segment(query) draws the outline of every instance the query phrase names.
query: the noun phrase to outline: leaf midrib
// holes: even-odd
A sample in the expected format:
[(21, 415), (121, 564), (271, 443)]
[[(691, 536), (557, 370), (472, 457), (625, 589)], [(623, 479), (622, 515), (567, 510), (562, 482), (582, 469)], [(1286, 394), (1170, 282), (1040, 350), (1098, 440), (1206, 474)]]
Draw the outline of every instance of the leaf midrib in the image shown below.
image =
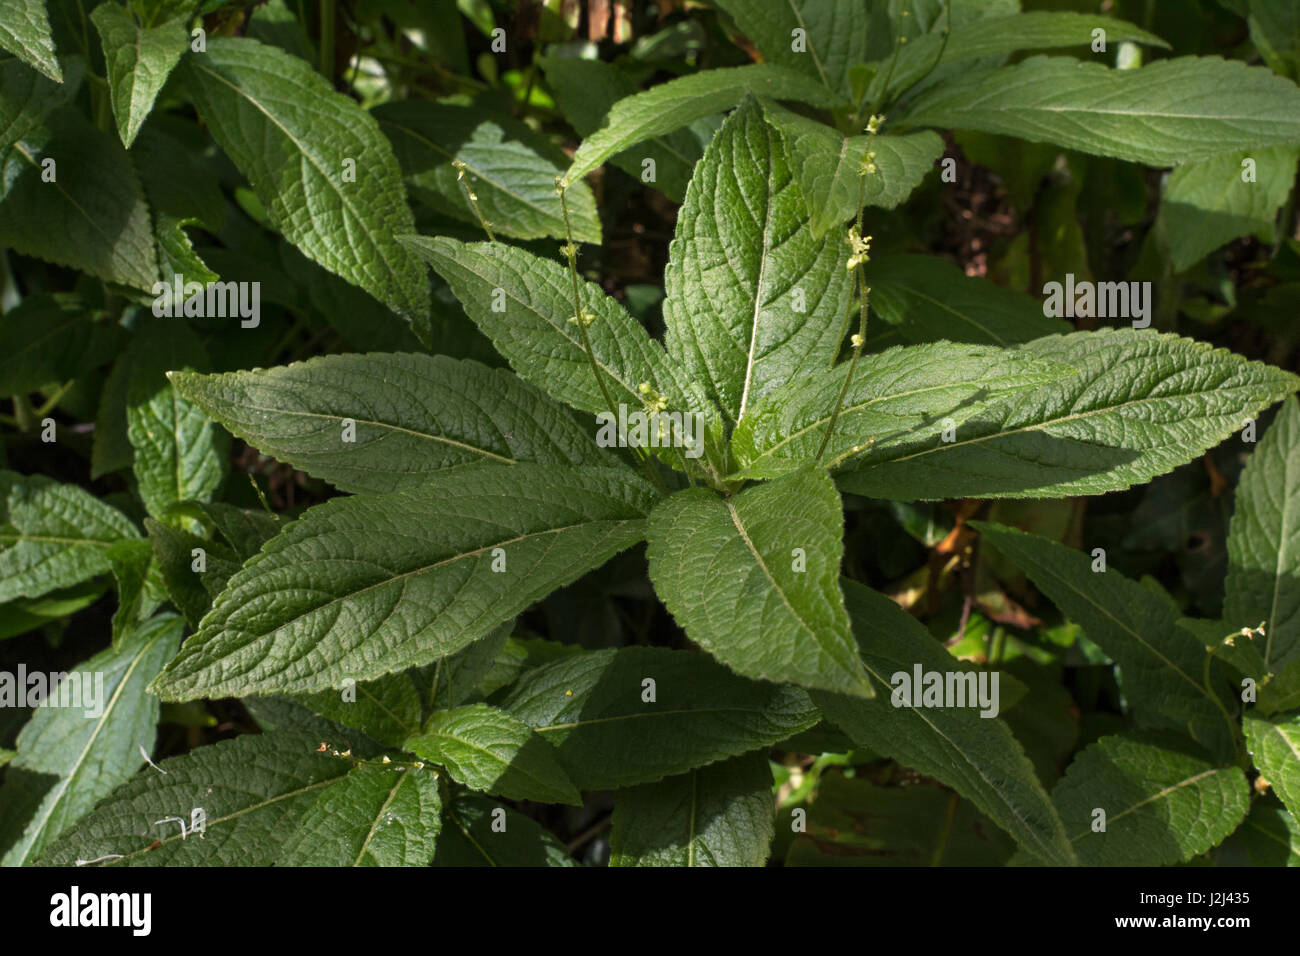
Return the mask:
[[(367, 425), (402, 433), (418, 438), (442, 443), (507, 464), (516, 464), (519, 460), (506, 456), (502, 456), (482, 448), (452, 439), (447, 436), (418, 431), (391, 423), (346, 416), (358, 424)], [(235, 404), (242, 409), (288, 416), (324, 419), (328, 421), (341, 422), (345, 416), (255, 405), (242, 401)], [(251, 441), (253, 440), (251, 431), (244, 437)]]
[[(490, 543), (479, 548), (447, 557), (432, 564), (419, 567), (395, 576), (387, 578), (342, 596), (333, 598), (326, 602), (304, 611), (293, 618), (261, 633), (253, 633), (254, 639), (261, 639), (280, 632), (306, 617), (341, 603), (352, 600), (377, 588), (388, 586), (396, 582), (403, 582), (407, 579), (468, 558), (477, 557), (496, 548), (544, 536), (587, 527), (596, 523), (606, 523), (619, 526), (638, 521), (644, 521), (643, 517), (630, 519), (592, 519), (586, 522), (555, 528), (549, 528), (516, 536), (510, 539)], [(223, 603), (223, 608), (235, 600), (233, 588), (229, 584), (222, 596), (226, 599)], [(184, 676), (190, 681), (208, 667), (210, 663), (204, 665)], [(186, 659), (179, 656), (172, 660), (172, 666), (184, 663)], [(202, 627), (194, 637), (207, 633)], [(378, 629), (386, 622), (387, 618), (370, 634), (377, 633)], [(223, 622), (220, 633), (226, 632), (226, 628)], [(334, 666), (339, 662), (335, 661), (329, 666)], [(196, 649), (193, 653), (197, 655), (200, 651)], [(211, 613), (215, 613), (218, 608), (214, 608)], [(192, 638), (190, 645), (195, 646)], [(240, 633), (252, 633), (244, 630)], [(229, 683), (229, 679), (223, 683)]]
[[(280, 130), (317, 172), (321, 179), (328, 184), (344, 207), (348, 210), (355, 223), (365, 223), (365, 219), (354, 206), (343, 189), (329, 176), (313, 154), (307, 150), (303, 143), (265, 107), (247, 91), (218, 73), (196, 61), (191, 61), (193, 67), (213, 77), (249, 102)], [(403, 289), (401, 298), (406, 299), (405, 291), (402, 286), (402, 277), (395, 271), (390, 263), (390, 257), (379, 245), (370, 238), (369, 231), (363, 228), (360, 232), (367, 237), (368, 243), (377, 253), (376, 257), (382, 263), (394, 290)]]
[(158, 634), (139, 650), (123, 674), (89, 738), (66, 774), (62, 775), (54, 791), (43, 801), (47, 809), (43, 817), (34, 817), (28, 824), (25, 832), (33, 835), (17, 863), (19, 865), (26, 861), (28, 853), (56, 807), (61, 801), (74, 776), (79, 772), (92, 746), (115, 709), (119, 699), (132, 674), (149, 651), (164, 636), (164, 629), (160, 629)]
[[(1162, 799), (1177, 790), (1194, 784), (1207, 777), (1219, 773), (1228, 768), (1214, 767), (1183, 779), (1162, 789), (1158, 792), (1112, 816), (1107, 817), (1108, 824), (1116, 821), (1155, 801)], [(1071, 838), (1071, 844), (1077, 841), (1082, 837), (1092, 835), (1092, 828), (1088, 828)]]

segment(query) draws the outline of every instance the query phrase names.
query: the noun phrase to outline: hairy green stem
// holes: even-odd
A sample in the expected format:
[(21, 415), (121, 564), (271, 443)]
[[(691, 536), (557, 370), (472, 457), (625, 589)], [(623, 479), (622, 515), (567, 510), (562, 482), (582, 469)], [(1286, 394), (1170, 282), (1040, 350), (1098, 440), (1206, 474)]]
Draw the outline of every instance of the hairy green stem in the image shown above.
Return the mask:
[[(466, 178), (467, 168), (464, 162), (458, 159), (452, 159), (452, 165), (457, 169), (457, 178), (466, 197), (467, 202), (491, 242), (496, 241), (489, 223), (482, 214), (478, 204), (476, 194), (472, 191)], [(566, 214), (566, 230), (567, 228), (567, 212)]]
[[(865, 342), (868, 316), (868, 301), (870, 289), (866, 284), (864, 272), (865, 262), (859, 261), (856, 267), (856, 279), (860, 313), (859, 330), (853, 341), (853, 349), (848, 369), (831, 417), (815, 458), (819, 462), (833, 434)], [(867, 173), (865, 167), (859, 177), (858, 206), (854, 234), (860, 236), (863, 220), (863, 209), (865, 202), (865, 185)], [(874, 139), (874, 133), (869, 139), (869, 145)]]
[[(580, 286), (576, 266), (577, 248), (573, 239), (567, 205), (566, 188), (562, 185), (558, 187), (566, 235), (566, 243), (564, 250), (572, 283), (574, 306), (574, 320), (577, 325), (589, 363), (607, 409), (614, 414), (615, 407), (592, 348), (581, 303)], [(640, 465), (653, 485), (666, 495), (670, 492), (662, 478), (654, 468), (643, 448), (636, 448), (635, 453)]]

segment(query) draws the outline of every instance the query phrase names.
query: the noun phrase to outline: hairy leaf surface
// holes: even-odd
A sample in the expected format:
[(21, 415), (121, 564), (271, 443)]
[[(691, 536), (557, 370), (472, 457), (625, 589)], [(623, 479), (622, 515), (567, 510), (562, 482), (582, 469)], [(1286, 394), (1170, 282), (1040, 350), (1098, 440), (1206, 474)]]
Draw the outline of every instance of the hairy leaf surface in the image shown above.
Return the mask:
[[(351, 99), (336, 93), (307, 63), (250, 38), (212, 38), (204, 54), (185, 57), (179, 70), (210, 132), (249, 181), (276, 227), (309, 258), (369, 293), (420, 328), (431, 306), (425, 273), (411, 253), (393, 237), (414, 231), (412, 215), (405, 201), (399, 166), (376, 121)], [(354, 182), (344, 176), (352, 168)]]
[(442, 657), (474, 641), (554, 589), (573, 580), (641, 539), (653, 492), (639, 479), (620, 470), (520, 464), (510, 468), (477, 466), (447, 473), (424, 485), (389, 495), (334, 499), (312, 508), (272, 540), (230, 580), (199, 628), (154, 685), (166, 700), (314, 690), (341, 686), (344, 679), (366, 680)]
[(893, 676), (899, 672), (911, 676), (918, 665), (926, 672), (961, 672), (957, 663), (924, 628), (889, 599), (847, 578), (841, 584), (863, 661), (878, 691), (872, 700), (814, 691), (812, 697), (821, 712), (860, 746), (892, 758), (951, 787), (974, 804), (1017, 841), (1019, 845), (1059, 866), (1076, 863), (1060, 821), (1021, 746), (997, 717), (981, 717), (979, 709), (970, 707), (930, 708), (893, 704)]
[[(318, 750), (317, 736), (282, 729), (273, 733), (241, 735), (158, 763), (164, 774), (149, 768), (113, 792), (71, 830), (47, 849), (38, 862), (43, 865), (70, 866), (82, 861), (114, 866), (269, 866), (278, 861), (280, 850), (294, 833), (297, 824), (323, 794), (353, 768), (352, 762)], [(183, 840), (176, 818), (184, 818), (188, 832), (193, 808), (204, 808), (207, 829), (201, 838), (187, 834)]]
[(840, 498), (825, 472), (808, 468), (751, 488), (726, 499), (707, 489), (697, 488), (679, 492), (656, 507), (649, 522), (648, 560), (656, 592), (692, 640), (739, 674), (756, 679), (870, 696), (872, 692), (853, 639), (837, 581), (843, 553), (843, 519)]
[[(790, 163), (801, 186), (810, 215), (808, 226), (815, 239), (856, 217), (861, 196), (864, 205), (893, 209), (907, 199), (943, 153), (943, 140), (932, 131), (919, 131), (904, 135), (846, 136), (824, 124), (765, 101), (762, 107), (770, 122), (779, 130), (789, 152)], [(870, 174), (861, 182), (861, 163), (869, 147), (875, 154), (876, 173)]]
[(1265, 669), (1279, 673), (1300, 660), (1300, 403), (1290, 396), (1253, 451), (1238, 484), (1228, 542), (1229, 568), (1224, 588), (1224, 617), (1231, 628), (1254, 627), (1264, 621), (1265, 637), (1257, 642)]
[(316, 801), (293, 825), (293, 831), (282, 848), (276, 864), (280, 866), (427, 866), (434, 856), (441, 820), (442, 807), (437, 774), (431, 770), (394, 764), (386, 766), (359, 765), (321, 792)]
[[(868, 26), (869, 15), (865, 5), (855, 0), (718, 0), (717, 6), (729, 14), (741, 31), (757, 46), (765, 61), (798, 71), (846, 98), (851, 95), (849, 69), (867, 60)], [(796, 40), (802, 41), (800, 50), (795, 48)]]
[(56, 82), (63, 82), (63, 74), (56, 56), (44, 0), (0, 0), (0, 48), (15, 54), (22, 60)]
[[(569, 161), (563, 152), (519, 121), (486, 113), (482, 107), (446, 105), (419, 100), (385, 103), (372, 113), (392, 144), (413, 195), (443, 212), (477, 225), (479, 221), (467, 202), (454, 160), (464, 164), (464, 184), (474, 193), (481, 212), (495, 233), (527, 239), (565, 236), (564, 218), (554, 182)], [(601, 240), (601, 227), (594, 196), (585, 182), (572, 185), (566, 196), (574, 241), (599, 244)]]
[(61, 484), (39, 475), (23, 476), (11, 471), (0, 471), (0, 602), (19, 597), (36, 597), (111, 570), (107, 549), (119, 539), (139, 537), (139, 532), (125, 515), (75, 485)]
[(1120, 666), (1122, 684), (1136, 720), (1144, 727), (1174, 729), (1193, 739), (1211, 752), (1227, 758), (1233, 753), (1232, 720), (1220, 692), (1213, 692), (1203, 684), (1206, 647), (1185, 629), (1177, 627), (1178, 609), (1166, 595), (1134, 582), (1112, 568), (1094, 574), (1092, 556), (1043, 537), (984, 522), (973, 523), (983, 538), (1017, 566), (1073, 621)]
[(170, 74), (189, 47), (190, 39), (187, 31), (188, 13), (155, 26), (142, 26), (126, 8), (106, 2), (94, 8), (88, 15), (99, 34), (104, 53), (110, 98), (118, 132), (124, 146), (130, 147), (153, 106), (156, 98)]
[(1114, 492), (1164, 473), (1192, 459), (1242, 427), (1247, 419), (1300, 387), (1297, 376), (1192, 340), (1148, 330), (1106, 330), (1040, 338), (1021, 347), (1028, 356), (1071, 365), (1078, 374), (1014, 396), (960, 426), (952, 443), (933, 438), (870, 451), (838, 479), (841, 489), (868, 496), (905, 500), (929, 500), (956, 497), (1047, 497)]
[(840, 98), (818, 82), (779, 65), (763, 63), (731, 68), (718, 68), (669, 80), (646, 91), (620, 100), (610, 109), (605, 125), (582, 143), (565, 175), (566, 182), (576, 182), (614, 155), (642, 141), (674, 131), (694, 121), (734, 107), (747, 94), (762, 95), (781, 100), (791, 100), (828, 108), (840, 103)]
[(1019, 64), (956, 78), (923, 93), (911, 106), (902, 122), (908, 126), (954, 127), (1013, 136), (1035, 142), (1047, 142), (1082, 152), (1165, 167), (1237, 149), (1300, 144), (1300, 88), (1265, 69), (1214, 57), (1179, 57), (1132, 69), (1116, 69), (1063, 57), (1033, 57)]
[(943, 343), (896, 347), (862, 358), (846, 395), (832, 437), (821, 450), (849, 369), (845, 363), (805, 375), (760, 401), (732, 435), (731, 452), (744, 477), (770, 477), (787, 472), (818, 456), (828, 467), (837, 467), (865, 450), (914, 442), (988, 413), (989, 408), (1008, 396), (1074, 375), (1074, 370), (1066, 365), (994, 347)]
[[(1095, 866), (1156, 866), (1184, 862), (1218, 843), (1238, 827), (1249, 808), (1249, 788), (1241, 768), (1219, 766), (1205, 759), (1190, 742), (1174, 734), (1148, 732), (1104, 737), (1079, 754), (1053, 791), (1052, 797), (1082, 863)], [(1094, 831), (1095, 809), (1105, 810), (1104, 832)]]
[(641, 786), (617, 791), (610, 840), (610, 866), (728, 867), (733, 866), (761, 866), (767, 861), (774, 832), (774, 801), (771, 770), (765, 753), (755, 752)]
[[(500, 706), (531, 726), (555, 747), (561, 764), (579, 790), (614, 788), (650, 782), (756, 749), (765, 748), (817, 722), (817, 715), (806, 694), (796, 688), (757, 683), (738, 677), (703, 654), (659, 648), (635, 647), (591, 652), (556, 661), (526, 673)], [(645, 699), (653, 688), (654, 701)]]
[(418, 734), (409, 738), (403, 748), (443, 766), (454, 779), (470, 788), (510, 799), (581, 805), (581, 798), (558, 761), (552, 745), (520, 719), (502, 710), (479, 703), (436, 713)]
[[(474, 361), (407, 353), (326, 356), (275, 368), (204, 376), (187, 374), (171, 375), (173, 387), (234, 433), (259, 450), (350, 492), (384, 493), (422, 485), (440, 471), (473, 462), (587, 464), (613, 463), (566, 411), (535, 388), (502, 369), (489, 369)], [(345, 441), (344, 426), (350, 419), (354, 433)]]
[(667, 353), (708, 388), (710, 395), (731, 421), (739, 420), (761, 397), (791, 380), (829, 364), (841, 342), (852, 281), (846, 269), (847, 245), (839, 235), (815, 240), (808, 229), (808, 206), (779, 133), (764, 119), (762, 108), (751, 98), (726, 121), (698, 164), (679, 215), (665, 278), (664, 315)]
[[(110, 648), (79, 664), (65, 679), (65, 688), (50, 695), (76, 702), (75, 693), (80, 692), (82, 706), (44, 706), (37, 708), (17, 739), (17, 754), (9, 770), (0, 798), (12, 812), (32, 790), (38, 792), (48, 783), (32, 816), (11, 821), (25, 828), (0, 862), (4, 866), (25, 865), (40, 856), (42, 850), (91, 810), (97, 802), (131, 777), (144, 762), (140, 749), (152, 750), (160, 703), (144, 689), (178, 647), (183, 622), (173, 615), (164, 615), (130, 629), (117, 649)], [(98, 691), (98, 676), (102, 675), (102, 698), (92, 712), (87, 694)]]
[[(53, 263), (77, 269), (101, 279), (145, 290), (151, 289), (159, 274), (151, 218), (139, 178), (118, 138), (97, 129), (72, 110), (60, 110), (47, 118), (46, 125), (0, 157), (0, 245)], [(53, 174), (52, 182), (42, 178)]]
[(1246, 740), (1255, 765), (1274, 790), (1295, 819), (1300, 823), (1300, 714), (1291, 714), (1267, 719), (1248, 712), (1243, 721)]

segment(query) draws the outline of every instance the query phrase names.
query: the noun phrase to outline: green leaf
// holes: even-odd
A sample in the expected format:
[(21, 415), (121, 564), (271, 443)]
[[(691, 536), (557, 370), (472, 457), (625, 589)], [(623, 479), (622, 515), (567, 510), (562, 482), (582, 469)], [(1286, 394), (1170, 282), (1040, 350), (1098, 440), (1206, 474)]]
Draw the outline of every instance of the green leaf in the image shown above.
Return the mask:
[(854, 0), (718, 0), (716, 4), (730, 16), (740, 30), (755, 44), (765, 61), (789, 68), (815, 80), (828, 89), (846, 98), (851, 95), (850, 68), (868, 59), (869, 15), (863, 3)]
[(665, 343), (669, 356), (702, 384), (730, 420), (738, 420), (764, 395), (791, 380), (830, 363), (840, 345), (852, 282), (846, 269), (847, 245), (840, 236), (811, 239), (806, 201), (779, 134), (764, 119), (758, 103), (749, 99), (726, 121), (698, 164), (679, 215), (665, 275)]
[(1248, 22), (1251, 40), (1267, 64), (1276, 72), (1294, 81), (1300, 81), (1300, 12), (1290, 0), (1248, 0)]
[(795, 837), (784, 863), (788, 866), (994, 866), (1004, 863), (1015, 845), (970, 803), (951, 791), (931, 783), (920, 782), (885, 788), (860, 777), (849, 778), (837, 773), (823, 776), (815, 801), (808, 812), (806, 833)]
[(166, 701), (341, 687), (344, 679), (368, 680), (449, 654), (478, 639), (537, 600), (640, 540), (653, 492), (624, 470), (582, 469), (522, 463), (510, 468), (477, 465), (447, 473), (420, 487), (388, 495), (334, 499), (306, 511), (233, 576), (200, 627), (154, 685)]
[(713, 867), (762, 866), (768, 858), (774, 833), (774, 797), (772, 791), (772, 774), (766, 753), (755, 752), (665, 779), (616, 792), (610, 843), (610, 866)]
[(731, 68), (719, 68), (673, 79), (638, 94), (621, 99), (610, 109), (605, 125), (582, 143), (565, 175), (567, 183), (577, 182), (612, 156), (638, 143), (676, 130), (694, 121), (734, 107), (747, 93), (788, 101), (792, 100), (826, 108), (841, 104), (841, 99), (819, 83), (778, 65), (764, 63)]
[(923, 627), (889, 599), (847, 578), (841, 585), (863, 661), (879, 692), (872, 700), (814, 691), (813, 700), (826, 718), (850, 736), (856, 745), (891, 758), (947, 785), (972, 802), (1023, 847), (1059, 866), (1075, 863), (1061, 823), (1022, 748), (1005, 724), (995, 717), (981, 717), (979, 709), (970, 707), (922, 708), (894, 704), (893, 676), (902, 672), (910, 677), (918, 666), (925, 672), (961, 672), (959, 665)]
[[(477, 700), (512, 682), (524, 668), (526, 652), (521, 649), (517, 657), (508, 654), (514, 622), (509, 620), (488, 636), (451, 655), (441, 659), (417, 672), (428, 681), (428, 708), (435, 711), (453, 708), (460, 704)], [(517, 665), (504, 677), (496, 677), (506, 667), (499, 667), (499, 660), (504, 656), (509, 656), (512, 663)], [(554, 645), (568, 652), (580, 652), (582, 648), (572, 645)]]
[[(325, 790), (332, 787), (352, 769), (352, 762), (318, 751), (319, 738), (305, 733), (281, 730), (272, 733), (247, 734), (159, 762), (160, 773), (150, 768), (113, 792), (75, 827), (47, 849), (38, 862), (43, 865), (70, 866), (79, 861), (98, 861), (107, 866), (270, 866), (277, 862), (282, 848)], [(201, 838), (182, 836), (175, 818), (184, 818), (188, 832), (194, 808), (203, 808), (207, 826)]]
[(198, 502), (197, 507), (226, 540), (243, 561), (249, 559), (260, 550), (263, 544), (280, 530), (279, 517), (264, 510), (243, 509), (219, 502)]
[[(618, 101), (638, 93), (639, 87), (635, 80), (610, 63), (566, 57), (540, 57), (538, 62), (561, 111), (581, 137), (591, 136), (603, 125), (609, 112)], [(645, 140), (640, 147), (615, 154), (607, 161), (640, 180), (646, 172), (643, 162), (647, 158), (654, 161), (654, 177), (651, 184), (675, 202), (682, 202), (694, 168), (722, 121), (720, 116), (708, 116), (693, 121), (681, 128)]]
[(1188, 339), (1149, 330), (1088, 331), (1039, 339), (1022, 347), (1027, 356), (1072, 365), (1080, 373), (1014, 396), (959, 427), (954, 442), (929, 439), (866, 452), (857, 467), (838, 476), (841, 489), (868, 496), (908, 501), (963, 497), (1051, 497), (1111, 492), (1144, 482), (1193, 459), (1243, 426), (1247, 418), (1300, 387), (1297, 376)]
[(39, 794), (39, 802), (30, 818), (12, 818), (13, 824), (26, 826), (0, 862), (4, 867), (28, 864), (120, 784), (129, 779), (144, 762), (140, 748), (151, 750), (159, 714), (159, 702), (144, 689), (180, 644), (182, 620), (168, 614), (132, 628), (116, 649), (110, 648), (81, 663), (69, 674), (58, 694), (72, 694), (70, 701), (91, 706), (51, 706), (48, 702), (37, 708), (17, 739), (17, 755), (9, 767), (0, 802), (22, 805), (26, 793)]
[[(480, 106), (443, 105), (418, 99), (385, 103), (372, 113), (392, 145), (412, 194), (442, 212), (477, 225), (479, 221), (467, 201), (454, 160), (464, 164), (464, 184), (477, 198), (478, 207), (495, 233), (526, 239), (566, 236), (560, 198), (555, 189), (555, 180), (568, 163), (567, 155), (524, 124), (506, 117), (486, 114)], [(601, 228), (594, 195), (585, 183), (575, 183), (566, 194), (574, 241), (600, 244)]]
[(470, 788), (510, 799), (581, 806), (582, 798), (558, 762), (553, 746), (528, 725), (505, 711), (480, 703), (435, 713), (419, 734), (409, 738), (402, 748), (446, 768), (452, 778)]
[(314, 805), (293, 823), (292, 833), (282, 847), (275, 865), (325, 867), (352, 866), (427, 866), (434, 856), (436, 839), (441, 827), (441, 803), (437, 774), (428, 769), (394, 766), (359, 765), (321, 792)]
[[(940, 343), (896, 347), (861, 359), (847, 393), (832, 437), (821, 458), (833, 468), (870, 448), (881, 449), (902, 443), (907, 447), (927, 436), (940, 436), (943, 430), (984, 416), (1003, 399), (1074, 374), (1070, 367), (997, 347)], [(817, 457), (844, 385), (847, 367), (843, 364), (801, 377), (763, 399), (734, 431), (730, 450), (739, 467), (738, 477), (769, 477), (785, 473)]]
[[(556, 263), (503, 243), (461, 243), (445, 237), (411, 237), (407, 242), (445, 278), (468, 313), (522, 378), (543, 389), (551, 396), (580, 410), (599, 413), (608, 410), (575, 322), (572, 283), (567, 271)], [(718, 412), (688, 376), (670, 362), (662, 347), (617, 303), (594, 284), (580, 282), (581, 308), (596, 317), (587, 331), (598, 367), (613, 401), (640, 410), (646, 401), (638, 386), (645, 382), (668, 400), (670, 410), (695, 411), (717, 426)], [(503, 303), (504, 311), (494, 311), (495, 302)]]
[(65, 58), (66, 74), (61, 82), (53, 80), (29, 67), (19, 60), (7, 59), (0, 63), (0, 149), (6, 148), (38, 128), (46, 115), (53, 110), (70, 102), (78, 91), (85, 71), (85, 58), (78, 56)]
[[(1241, 236), (1252, 234), (1271, 244), (1275, 238), (1275, 220), (1294, 183), (1300, 149), (1293, 147), (1253, 147), (1179, 165), (1170, 175), (1163, 189), (1157, 229), (1168, 250), (1174, 270), (1182, 273), (1209, 253)], [(1243, 161), (1248, 159), (1255, 165), (1254, 180), (1247, 182), (1241, 180), (1244, 173)]]
[(1247, 712), (1242, 721), (1248, 747), (1255, 765), (1296, 820), (1300, 824), (1300, 714), (1294, 713), (1269, 719)]
[(1026, 574), (1041, 591), (1119, 665), (1124, 692), (1139, 726), (1174, 729), (1227, 760), (1234, 753), (1233, 724), (1222, 695), (1207, 688), (1203, 681), (1207, 648), (1188, 631), (1177, 626), (1178, 609), (1165, 594), (1130, 580), (1112, 568), (1093, 572), (1094, 557), (1043, 537), (984, 522), (973, 522), (981, 537)]
[(130, 147), (170, 74), (189, 47), (188, 14), (155, 26), (143, 26), (124, 8), (111, 3), (96, 6), (89, 16), (99, 34), (104, 53), (110, 99), (120, 138), (124, 146)]
[(327, 690), (307, 695), (300, 695), (296, 698), (316, 713), (347, 727), (359, 730), (375, 740), (393, 747), (400, 747), (407, 737), (419, 730), (422, 718), (421, 702), (410, 672), (401, 672), (365, 682), (346, 685), (342, 691)]
[(576, 865), (563, 844), (529, 817), (484, 797), (471, 793), (458, 796), (447, 807), (443, 829), (439, 836), (434, 866), (462, 867), (471, 866), (534, 867), (571, 867)]
[[(328, 356), (276, 368), (211, 375), (171, 375), (173, 387), (221, 424), (259, 450), (349, 492), (383, 493), (422, 485), (443, 470), (473, 462), (515, 463), (522, 460), (561, 464), (612, 464), (612, 459), (597, 448), (590, 432), (580, 427), (567, 411), (505, 369), (490, 369), (471, 360), (402, 353)], [(351, 439), (345, 440), (345, 421), (352, 421)]]
[[(1104, 737), (1078, 754), (1051, 795), (1083, 864), (1094, 866), (1156, 866), (1184, 862), (1218, 844), (1238, 827), (1249, 809), (1250, 789), (1240, 767), (1222, 767), (1210, 762), (1189, 742), (1174, 734), (1149, 732)], [(1093, 830), (1096, 809), (1105, 810), (1105, 832)]]
[[(154, 122), (142, 128), (131, 150), (131, 157), (142, 180), (153, 215), (154, 229), (164, 281), (172, 284), (178, 274), (184, 283), (196, 282), (205, 285), (221, 278), (195, 251), (186, 227), (198, 225), (215, 234), (223, 223), (226, 203), (213, 173), (199, 164), (196, 149), (161, 131), (160, 124)], [(264, 300), (272, 300), (274, 295), (269, 284), (256, 275), (251, 279), (263, 282), (260, 294)]]
[(118, 139), (93, 127), (74, 110), (64, 109), (47, 118), (47, 128), (9, 150), (3, 158), (3, 176), (0, 180), (0, 246), (87, 273), (101, 279), (145, 290), (151, 289), (159, 274), (150, 215), (139, 179)]
[(162, 599), (154, 597), (151, 578), (152, 550), (150, 542), (137, 538), (126, 538), (113, 543), (108, 550), (108, 556), (117, 585), (119, 600), (112, 621), (112, 647), (118, 648), (122, 639), (137, 622), (150, 616)]
[(63, 295), (38, 294), (27, 298), (0, 318), (0, 394), (12, 395), (29, 393), (46, 384), (67, 381), (113, 356), (115, 347), (120, 343), (120, 332), (113, 323), (93, 320), (88, 314), (83, 302)]
[(1042, 304), (1034, 298), (999, 287), (987, 279), (966, 276), (959, 268), (936, 256), (896, 255), (873, 259), (866, 267), (866, 280), (870, 290), (871, 310), (896, 327), (903, 340), (916, 343), (942, 340), (999, 345), (1015, 345), (1048, 335), (1073, 331), (1064, 318), (1045, 316)]
[[(277, 229), (313, 261), (367, 291), (419, 328), (429, 315), (430, 299), (426, 277), (417, 260), (393, 237), (414, 231), (413, 218), (405, 202), (399, 166), (376, 121), (351, 99), (335, 92), (307, 63), (250, 38), (212, 38), (205, 54), (187, 56), (178, 69), (213, 137), (249, 181)], [(355, 182), (344, 178), (354, 169)]]
[(1300, 658), (1300, 453), (1300, 404), (1292, 397), (1287, 399), (1247, 462), (1236, 491), (1235, 506), (1228, 539), (1229, 570), (1225, 584), (1224, 617), (1231, 628), (1254, 627), (1264, 621), (1265, 637), (1259, 642), (1265, 669), (1280, 673)]
[[(789, 154), (790, 164), (799, 180), (810, 214), (809, 225), (813, 238), (819, 238), (857, 215), (860, 191), (864, 205), (893, 209), (909, 197), (943, 153), (943, 139), (929, 130), (902, 135), (846, 136), (822, 123), (765, 101), (762, 106), (768, 119), (780, 132)], [(875, 154), (876, 173), (868, 175), (861, 186), (861, 162), (869, 146)]]
[(795, 688), (756, 683), (735, 675), (703, 654), (650, 647), (634, 647), (585, 653), (544, 665), (525, 674), (501, 707), (531, 726), (555, 747), (562, 767), (579, 790), (609, 789), (646, 783), (758, 749), (764, 749), (816, 723), (818, 716), (805, 693)]
[(1048, 142), (1081, 152), (1166, 167), (1234, 150), (1300, 143), (1300, 88), (1263, 68), (1213, 57), (1180, 57), (1130, 69), (1115, 69), (1063, 57), (1034, 57), (1015, 65), (962, 76), (926, 91), (910, 106), (902, 125), (968, 129), (1014, 136), (1034, 142)]
[(1247, 858), (1240, 865), (1267, 866), (1300, 866), (1300, 822), (1275, 799), (1264, 798), (1253, 801), (1247, 818), (1229, 840), (1225, 847), (1235, 843), (1243, 848)]
[(1087, 47), (1092, 44), (1094, 29), (1103, 29), (1107, 46), (1129, 42), (1169, 49), (1169, 44), (1160, 38), (1131, 24), (1113, 17), (1069, 12), (1045, 12), (1035, 11), (1006, 16), (995, 16), (957, 25), (946, 38), (941, 32), (932, 32), (902, 46), (891, 71), (879, 71), (867, 95), (868, 101), (901, 93), (925, 78), (933, 70), (956, 62), (1002, 56), (1021, 50)]
[(56, 82), (63, 82), (64, 78), (56, 55), (46, 10), (45, 0), (0, 0), (0, 48), (15, 54), (22, 60)]
[[(147, 517), (144, 522), (154, 556), (168, 597), (186, 619), (191, 628), (196, 628), (210, 607), (213, 598), (240, 567), (242, 558), (222, 543), (208, 540)], [(198, 557), (194, 549), (203, 550), (203, 571), (194, 571)]]
[(1272, 714), (1300, 708), (1300, 659), (1293, 659), (1290, 663), (1275, 673), (1273, 677), (1260, 688), (1259, 705), (1261, 712), (1265, 714)]
[(736, 672), (750, 678), (871, 696), (872, 692), (853, 640), (837, 581), (843, 553), (843, 518), (840, 498), (826, 472), (808, 468), (724, 498), (702, 487), (681, 491), (659, 504), (650, 517), (647, 554), (655, 590), (691, 639)]
[(39, 475), (27, 476), (0, 470), (0, 603), (18, 597), (38, 597), (51, 591), (69, 586), (110, 570), (108, 548), (119, 539), (139, 537), (139, 532), (126, 516), (75, 485), (61, 484)]
[[(142, 500), (151, 516), (162, 519), (171, 505), (188, 500), (206, 501), (216, 492), (227, 472), (230, 445), (229, 438), (209, 420), (199, 406), (181, 397), (167, 379), (141, 376), (132, 380), (128, 389), (127, 410), (128, 437), (134, 449), (134, 470)], [(173, 367), (196, 364), (182, 360), (173, 352)]]

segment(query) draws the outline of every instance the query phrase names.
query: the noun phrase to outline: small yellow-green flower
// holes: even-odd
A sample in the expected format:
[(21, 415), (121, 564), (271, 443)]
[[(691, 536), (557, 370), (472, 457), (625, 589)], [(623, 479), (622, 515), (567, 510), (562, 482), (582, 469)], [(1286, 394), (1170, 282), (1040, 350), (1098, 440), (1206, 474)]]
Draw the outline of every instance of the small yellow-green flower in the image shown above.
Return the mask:
[(851, 253), (846, 268), (850, 270), (869, 261), (869, 256), (871, 236), (862, 237), (856, 224), (850, 227), (847, 239), (851, 249)]

